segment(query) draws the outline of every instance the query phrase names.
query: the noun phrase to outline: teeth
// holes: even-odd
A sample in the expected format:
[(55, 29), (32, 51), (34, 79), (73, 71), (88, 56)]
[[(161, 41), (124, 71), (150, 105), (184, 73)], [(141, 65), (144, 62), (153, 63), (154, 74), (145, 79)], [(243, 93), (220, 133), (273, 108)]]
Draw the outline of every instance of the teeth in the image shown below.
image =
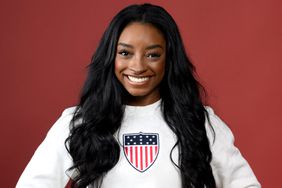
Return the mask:
[(139, 77), (139, 78), (131, 76), (128, 76), (129, 80), (135, 82), (139, 83), (149, 80), (149, 77)]

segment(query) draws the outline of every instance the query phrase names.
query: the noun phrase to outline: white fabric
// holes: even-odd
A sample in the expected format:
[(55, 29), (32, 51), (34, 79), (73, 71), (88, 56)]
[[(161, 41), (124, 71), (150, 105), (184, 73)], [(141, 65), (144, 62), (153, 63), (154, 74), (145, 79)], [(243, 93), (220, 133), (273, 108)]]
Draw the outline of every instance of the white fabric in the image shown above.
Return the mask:
[[(170, 152), (176, 141), (176, 137), (164, 121), (160, 108), (160, 101), (150, 105), (141, 107), (135, 106), (126, 106), (125, 112), (121, 128), (115, 135), (121, 145), (120, 159), (116, 166), (107, 173), (102, 182), (102, 188), (160, 188), (181, 188), (181, 179), (179, 171), (173, 164), (170, 159)], [(71, 174), (67, 173), (67, 169), (72, 166), (72, 160), (63, 143), (69, 134), (69, 124), (75, 108), (73, 107), (65, 110), (55, 124), (51, 128), (43, 142), (38, 148), (17, 183), (16, 188), (61, 188), (65, 187)], [(212, 126), (216, 134), (215, 141), (210, 127), (206, 122), (207, 135), (210, 140), (213, 157), (211, 164), (213, 172), (216, 182), (217, 188), (259, 188), (261, 187), (250, 167), (237, 148), (233, 145), (234, 139), (233, 134), (225, 124), (213, 111), (210, 107), (207, 107)], [(140, 172), (134, 168), (126, 157), (123, 148), (123, 134), (141, 133), (157, 133), (159, 137), (159, 147), (158, 154), (154, 162), (147, 170)], [(178, 152), (177, 147), (173, 150), (172, 157), (176, 164), (178, 160)]]

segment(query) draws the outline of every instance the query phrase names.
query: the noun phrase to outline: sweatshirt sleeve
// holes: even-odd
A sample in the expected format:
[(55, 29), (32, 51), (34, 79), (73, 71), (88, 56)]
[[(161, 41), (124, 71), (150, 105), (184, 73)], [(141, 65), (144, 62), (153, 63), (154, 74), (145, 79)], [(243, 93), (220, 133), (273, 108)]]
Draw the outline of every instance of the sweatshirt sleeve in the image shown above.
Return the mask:
[[(212, 159), (211, 164), (214, 176), (216, 182), (217, 188), (260, 188), (261, 186), (248, 163), (243, 157), (237, 147), (234, 146), (234, 137), (231, 131), (228, 127), (214, 112), (210, 107), (206, 107), (209, 115), (211, 126), (207, 122), (206, 124), (207, 134), (209, 138), (211, 147), (212, 155)], [(214, 131), (215, 134), (213, 134), (213, 129)]]
[(67, 171), (72, 165), (72, 160), (64, 145), (65, 141), (69, 134), (69, 124), (72, 118), (74, 110), (74, 107), (65, 110), (60, 117), (51, 128), (47, 134), (44, 140), (37, 149), (34, 154), (21, 176), (17, 183), (16, 188), (61, 188), (65, 187), (68, 182), (70, 175), (67, 175)]

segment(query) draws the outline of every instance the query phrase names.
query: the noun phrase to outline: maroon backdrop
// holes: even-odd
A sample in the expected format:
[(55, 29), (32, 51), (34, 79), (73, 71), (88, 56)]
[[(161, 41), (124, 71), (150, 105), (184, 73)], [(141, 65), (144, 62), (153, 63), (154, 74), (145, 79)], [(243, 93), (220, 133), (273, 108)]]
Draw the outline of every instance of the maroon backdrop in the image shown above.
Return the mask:
[[(162, 5), (173, 15), (179, 26), (188, 52), (197, 69), (202, 82), (208, 88), (211, 104), (222, 119), (226, 121), (235, 134), (236, 144), (247, 159), (264, 187), (279, 187), (282, 166), (280, 161), (282, 157), (280, 135), (282, 131), (281, 122), (282, 90), (281, 86), (282, 40), (282, 1), (268, 0), (247, 1), (243, 0), (231, 1), (222, 0), (214, 1), (200, 1), (185, 0), (181, 1), (149, 1)], [(1, 96), (1, 130), (0, 134), (1, 157), (0, 164), (1, 187), (14, 187), (17, 180), (33, 153), (63, 109), (76, 104), (81, 86), (85, 78), (86, 67), (103, 31), (112, 17), (122, 8), (130, 3), (143, 1), (113, 1), (107, 0), (99, 1), (89, 0), (79, 1), (63, 0), (59, 1), (53, 0), (44, 1), (30, 0), (0, 0), (0, 21), (1, 25), (0, 34), (1, 39), (0, 48), (1, 66), (0, 70)]]

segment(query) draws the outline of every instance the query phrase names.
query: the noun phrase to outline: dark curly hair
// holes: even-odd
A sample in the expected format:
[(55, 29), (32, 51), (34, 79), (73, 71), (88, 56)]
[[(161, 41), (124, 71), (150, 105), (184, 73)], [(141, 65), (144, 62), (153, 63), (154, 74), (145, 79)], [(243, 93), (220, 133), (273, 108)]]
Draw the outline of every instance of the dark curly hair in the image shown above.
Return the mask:
[(126, 99), (129, 95), (116, 78), (114, 72), (114, 65), (116, 52), (117, 42), (121, 33), (126, 26), (132, 22), (147, 23), (152, 25), (162, 32), (167, 44), (166, 54), (165, 75), (160, 85), (161, 107), (164, 118), (170, 129), (174, 132), (178, 140), (172, 151), (175, 147), (179, 147), (179, 161), (178, 166), (172, 161), (179, 169), (181, 173), (182, 183), (182, 188), (215, 188), (215, 182), (210, 164), (212, 155), (209, 146), (209, 141), (206, 135), (205, 124), (207, 113), (203, 103), (202, 94), (203, 88), (195, 78), (195, 68), (187, 57), (181, 37), (177, 26), (175, 22), (168, 12), (159, 6), (147, 4), (129, 6), (120, 11), (113, 19), (106, 30), (92, 58), (89, 68), (88, 76), (81, 93), (80, 100), (71, 122), (70, 134), (65, 143), (66, 147), (73, 159), (73, 165), (69, 170), (77, 170), (77, 175), (73, 180), (72, 187), (84, 188), (88, 185), (94, 182), (99, 182), (107, 172), (113, 168), (117, 163), (119, 159), (120, 149), (119, 143), (113, 135), (117, 132), (121, 125), (123, 117)]

